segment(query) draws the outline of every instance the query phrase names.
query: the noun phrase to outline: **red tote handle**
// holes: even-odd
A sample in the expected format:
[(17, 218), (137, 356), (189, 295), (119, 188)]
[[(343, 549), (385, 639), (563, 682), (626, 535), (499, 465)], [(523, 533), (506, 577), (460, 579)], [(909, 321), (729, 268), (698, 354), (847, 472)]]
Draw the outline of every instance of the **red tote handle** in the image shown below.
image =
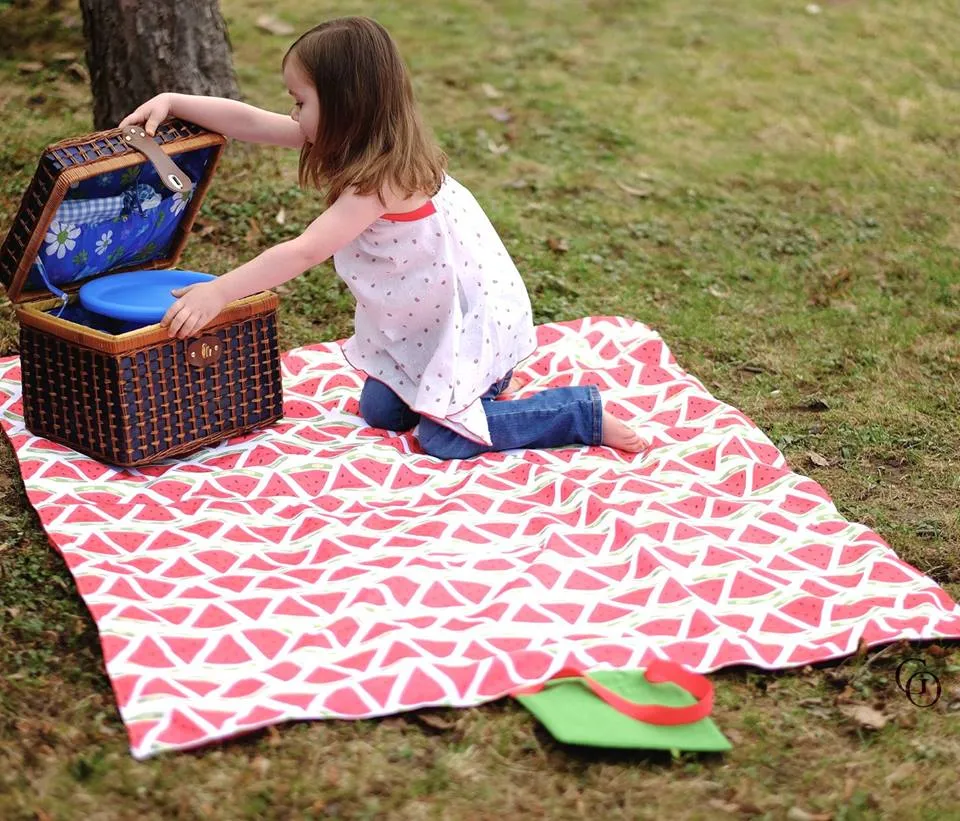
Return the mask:
[[(678, 685), (697, 699), (696, 704), (680, 707), (644, 704), (639, 704), (621, 696), (598, 682), (585, 671), (574, 667), (561, 668), (550, 680), (577, 678), (596, 695), (619, 712), (636, 720), (655, 725), (678, 725), (696, 722), (710, 715), (713, 706), (714, 690), (712, 682), (703, 675), (691, 672), (676, 663), (655, 658), (647, 667), (644, 674), (647, 681), (654, 683), (671, 682)], [(534, 694), (543, 690), (545, 683), (514, 690), (511, 695), (521, 695)]]

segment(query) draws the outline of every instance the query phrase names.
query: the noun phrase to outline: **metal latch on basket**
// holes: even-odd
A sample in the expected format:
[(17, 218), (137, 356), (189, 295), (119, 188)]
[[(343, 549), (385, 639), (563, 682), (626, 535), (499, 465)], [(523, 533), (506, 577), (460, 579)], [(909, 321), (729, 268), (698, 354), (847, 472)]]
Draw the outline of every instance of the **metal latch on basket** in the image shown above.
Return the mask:
[(207, 335), (195, 340), (187, 346), (187, 362), (191, 365), (198, 367), (206, 367), (213, 364), (220, 358), (224, 346), (220, 338), (214, 335)]
[(186, 194), (194, 188), (193, 183), (189, 178), (157, 144), (148, 136), (143, 128), (138, 126), (130, 126), (121, 130), (122, 139), (142, 153), (149, 159), (156, 169), (162, 183), (169, 189), (177, 193)]

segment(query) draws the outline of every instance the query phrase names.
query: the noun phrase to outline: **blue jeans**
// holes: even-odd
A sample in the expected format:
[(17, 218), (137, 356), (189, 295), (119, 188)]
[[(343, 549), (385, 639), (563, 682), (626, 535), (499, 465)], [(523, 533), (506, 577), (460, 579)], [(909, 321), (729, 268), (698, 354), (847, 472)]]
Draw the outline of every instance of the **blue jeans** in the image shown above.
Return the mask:
[(394, 391), (383, 383), (368, 377), (361, 392), (360, 413), (365, 422), (372, 427), (393, 431), (408, 431), (420, 422), (418, 436), (422, 449), (430, 455), (442, 459), (465, 459), (485, 452), (524, 448), (546, 448), (577, 444), (595, 445), (600, 443), (602, 431), (602, 407), (598, 389), (593, 386), (548, 389), (527, 398), (497, 401), (496, 397), (508, 386), (513, 371), (494, 383), (481, 398), (487, 418), (492, 445), (486, 445), (467, 438), (442, 425), (411, 410)]

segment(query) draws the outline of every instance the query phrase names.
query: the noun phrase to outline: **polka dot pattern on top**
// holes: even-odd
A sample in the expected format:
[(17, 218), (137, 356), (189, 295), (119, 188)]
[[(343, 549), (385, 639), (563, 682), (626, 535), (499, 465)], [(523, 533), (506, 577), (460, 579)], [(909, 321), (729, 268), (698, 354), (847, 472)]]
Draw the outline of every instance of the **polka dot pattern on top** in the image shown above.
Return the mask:
[(479, 397), (495, 382), (535, 350), (536, 342), (528, 293), (520, 275), (496, 231), (472, 194), (448, 175), (432, 201), (434, 212), (405, 221), (381, 219), (333, 256), (336, 269), (356, 299), (355, 334), (342, 347), (349, 364), (391, 387), (412, 410), (433, 418), (470, 439), (490, 444), (487, 422)]

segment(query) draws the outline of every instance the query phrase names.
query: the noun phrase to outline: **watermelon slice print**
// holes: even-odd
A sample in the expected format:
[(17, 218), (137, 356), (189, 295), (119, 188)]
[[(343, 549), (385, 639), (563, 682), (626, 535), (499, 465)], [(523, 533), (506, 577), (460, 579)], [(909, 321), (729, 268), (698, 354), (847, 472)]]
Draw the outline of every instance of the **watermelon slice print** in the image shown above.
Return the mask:
[(144, 469), (116, 470), (32, 435), (23, 425), (19, 361), (0, 359), (0, 423), (14, 447), (29, 500), (98, 626), (106, 666), (136, 758), (202, 745), (290, 719), (381, 716), (421, 706), (481, 704), (572, 664), (638, 670), (659, 656), (705, 673), (736, 663), (777, 670), (853, 653), (860, 638), (875, 645), (897, 638), (960, 638), (960, 608), (936, 583), (900, 559), (878, 533), (842, 517), (821, 485), (792, 471), (767, 437), (741, 412), (717, 399), (680, 367), (657, 332), (623, 317), (595, 317), (538, 327), (539, 348), (515, 368), (530, 392), (553, 386), (596, 384), (608, 405), (644, 428), (656, 446), (634, 457), (603, 447), (575, 446), (484, 454), (472, 459), (441, 461), (424, 455), (412, 431), (399, 435), (367, 427), (357, 415), (356, 400), (364, 375), (347, 367), (338, 343), (318, 343), (283, 356), (287, 418), (277, 425)]

